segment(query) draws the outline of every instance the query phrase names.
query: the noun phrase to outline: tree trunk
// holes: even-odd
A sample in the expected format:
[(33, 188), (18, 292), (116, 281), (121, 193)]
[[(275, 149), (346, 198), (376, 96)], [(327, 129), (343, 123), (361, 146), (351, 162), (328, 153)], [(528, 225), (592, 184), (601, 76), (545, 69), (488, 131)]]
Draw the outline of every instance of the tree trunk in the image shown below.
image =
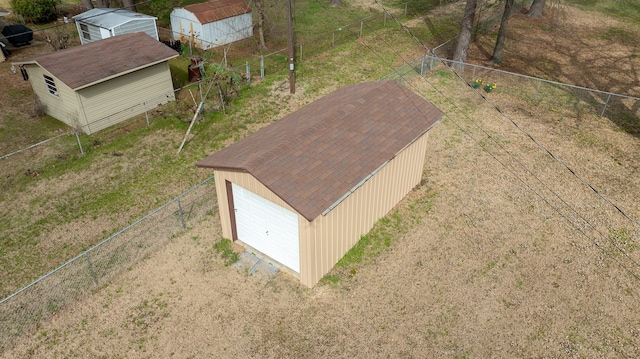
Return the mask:
[(122, 0), (123, 4), (123, 7), (127, 10), (135, 12), (137, 11), (134, 2), (134, 0)]
[(83, 10), (89, 10), (94, 8), (91, 0), (82, 0), (81, 3)]
[(96, 0), (96, 7), (99, 8), (108, 8), (109, 6), (109, 0)]
[(330, 5), (330, 6), (335, 7), (341, 7), (342, 5), (341, 0), (331, 0)]
[(545, 4), (546, 0), (534, 0), (530, 8), (526, 14), (526, 16), (531, 17), (538, 18), (543, 17), (543, 11)]
[(491, 65), (500, 63), (502, 58), (502, 54), (506, 38), (506, 34), (509, 20), (512, 14), (514, 0), (506, 0), (505, 7), (495, 46), (493, 54), (491, 59), (489, 60), (488, 65)]
[(257, 24), (259, 39), (259, 47), (264, 50), (267, 49), (264, 36), (264, 21), (265, 17), (264, 12), (263, 0), (255, 0), (255, 5), (258, 11), (258, 20)]
[[(453, 58), (454, 61), (465, 62), (467, 57), (468, 50), (471, 40), (475, 14), (477, 7), (477, 0), (467, 0), (463, 18), (457, 44)], [(453, 68), (457, 70), (463, 70), (463, 64), (454, 64)]]

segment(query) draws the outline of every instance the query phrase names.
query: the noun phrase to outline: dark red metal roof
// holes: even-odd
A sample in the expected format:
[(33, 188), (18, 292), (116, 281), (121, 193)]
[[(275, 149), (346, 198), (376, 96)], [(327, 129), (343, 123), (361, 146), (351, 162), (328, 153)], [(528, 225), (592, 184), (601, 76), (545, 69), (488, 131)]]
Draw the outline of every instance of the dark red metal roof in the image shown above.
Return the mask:
[(201, 24), (205, 24), (251, 12), (251, 9), (247, 3), (243, 0), (213, 0), (206, 2), (187, 6), (183, 8), (194, 14)]
[(440, 110), (420, 96), (394, 81), (348, 85), (263, 128), (255, 133), (221, 150), (198, 162), (196, 166), (216, 169), (248, 172), (307, 219), (311, 221), (328, 209), (357, 185), (435, 125), (443, 114)]
[(72, 89), (77, 89), (101, 80), (136, 70), (145, 66), (167, 60), (179, 56), (177, 52), (143, 32), (138, 32), (108, 38), (83, 45), (42, 55), (32, 58), (14, 62), (17, 64), (36, 63)]

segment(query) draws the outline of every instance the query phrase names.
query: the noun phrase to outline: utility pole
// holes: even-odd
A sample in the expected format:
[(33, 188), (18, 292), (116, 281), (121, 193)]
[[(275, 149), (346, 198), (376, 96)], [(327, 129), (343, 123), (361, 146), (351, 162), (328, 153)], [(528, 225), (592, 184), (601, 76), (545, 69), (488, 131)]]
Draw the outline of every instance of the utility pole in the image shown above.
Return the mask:
[(289, 59), (289, 71), (290, 93), (295, 95), (295, 89), (294, 66), (294, 49), (293, 36), (292, 13), (292, 0), (287, 0), (288, 6), (288, 37)]

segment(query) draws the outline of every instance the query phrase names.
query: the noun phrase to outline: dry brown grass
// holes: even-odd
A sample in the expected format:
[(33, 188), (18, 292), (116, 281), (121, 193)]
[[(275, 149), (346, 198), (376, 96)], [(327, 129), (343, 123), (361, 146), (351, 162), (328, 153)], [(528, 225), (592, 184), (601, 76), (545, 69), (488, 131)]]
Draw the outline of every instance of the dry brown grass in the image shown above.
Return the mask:
[[(500, 89), (486, 96), (508, 115), (507, 119), (445, 70), (407, 85), (446, 111), (447, 115), (430, 133), (430, 147), (424, 169), (424, 184), (413, 190), (396, 208), (407, 225), (405, 234), (397, 237), (389, 250), (365, 265), (356, 265), (335, 284), (321, 284), (311, 289), (303, 288), (283, 273), (268, 281), (224, 265), (211, 247), (220, 239), (220, 225), (216, 218), (192, 229), (110, 284), (100, 288), (78, 304), (63, 310), (2, 356), (6, 357), (307, 357), (426, 357), (431, 358), (472, 357), (581, 357), (632, 358), (640, 352), (639, 276), (640, 258), (638, 229), (513, 125), (512, 120), (633, 218), (640, 218), (639, 138), (620, 130), (614, 120), (583, 112), (577, 117), (571, 108), (550, 108), (534, 105)], [(285, 113), (319, 95), (295, 95)], [(300, 80), (300, 89), (315, 88), (310, 83), (321, 80), (308, 76)], [(331, 60), (344, 63), (353, 54), (333, 53)], [(340, 85), (339, 80), (325, 80), (329, 87)], [(274, 88), (274, 98), (289, 98)], [(528, 31), (530, 38), (544, 32)], [(430, 207), (423, 204), (436, 194)]]

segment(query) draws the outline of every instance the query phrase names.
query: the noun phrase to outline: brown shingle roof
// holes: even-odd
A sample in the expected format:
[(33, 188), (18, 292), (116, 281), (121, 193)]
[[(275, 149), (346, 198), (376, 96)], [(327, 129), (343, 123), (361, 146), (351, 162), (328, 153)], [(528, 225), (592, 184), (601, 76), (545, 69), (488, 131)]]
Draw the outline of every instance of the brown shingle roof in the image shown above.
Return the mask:
[(328, 209), (337, 201), (376, 170), (431, 128), (443, 114), (440, 110), (424, 99), (396, 82), (390, 81), (358, 84), (346, 86), (267, 126), (248, 137), (237, 142), (198, 162), (197, 166), (219, 169), (247, 171), (307, 219), (311, 221)]
[(205, 24), (251, 12), (251, 9), (247, 3), (243, 0), (210, 0), (212, 1), (187, 6), (183, 8), (193, 13), (201, 24)]
[(38, 56), (30, 59), (14, 62), (17, 64), (36, 63), (72, 89), (76, 89), (120, 75), (163, 61), (179, 56), (177, 52), (146, 34), (142, 32), (137, 32), (108, 38), (87, 44)]

